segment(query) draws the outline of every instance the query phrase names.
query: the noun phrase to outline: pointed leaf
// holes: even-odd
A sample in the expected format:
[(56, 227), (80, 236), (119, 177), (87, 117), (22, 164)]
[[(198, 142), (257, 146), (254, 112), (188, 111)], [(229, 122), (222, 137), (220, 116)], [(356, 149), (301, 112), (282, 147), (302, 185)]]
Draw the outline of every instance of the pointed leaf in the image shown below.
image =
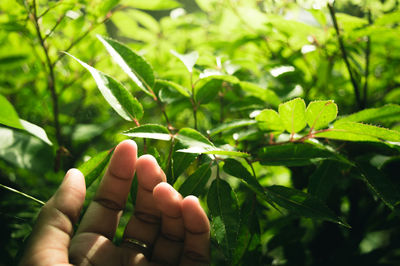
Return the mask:
[(199, 196), (209, 179), (211, 175), (211, 166), (210, 162), (205, 164), (201, 165), (195, 172), (186, 179), (179, 189), (179, 191), (183, 197), (185, 197), (189, 195), (192, 195)]
[(256, 123), (256, 121), (254, 120), (236, 120), (224, 123), (223, 123), (218, 126), (217, 127), (210, 130), (210, 136), (213, 136), (217, 134), (225, 131), (242, 127), (251, 125)]
[(284, 131), (285, 129), (284, 125), (278, 113), (275, 111), (271, 109), (264, 109), (257, 115), (255, 119), (260, 122), (259, 126), (261, 130), (270, 131), (275, 132), (273, 133), (278, 134)]
[(198, 104), (206, 104), (210, 102), (217, 96), (218, 92), (222, 89), (222, 85), (223, 81), (215, 79), (212, 79), (205, 83), (201, 86), (199, 86), (195, 93), (195, 99)]
[(89, 188), (94, 181), (99, 177), (107, 165), (110, 159), (113, 152), (113, 150), (108, 150), (97, 154), (97, 155), (85, 162), (78, 168), (82, 173), (85, 177), (85, 179), (86, 187)]
[(309, 104), (306, 110), (306, 117), (307, 123), (309, 127), (315, 130), (317, 130), (328, 126), (329, 123), (336, 119), (338, 110), (337, 105), (331, 100), (329, 101), (314, 101)]
[(163, 126), (156, 124), (145, 124), (147, 125), (142, 125), (135, 128), (133, 128), (123, 132), (123, 134), (130, 137), (145, 138), (163, 140), (167, 141), (171, 140), (171, 136), (168, 130)]
[(338, 120), (337, 122), (378, 122), (382, 123), (389, 122), (395, 122), (400, 121), (400, 105), (394, 104), (390, 104), (377, 108), (365, 109), (356, 113), (349, 115)]
[(211, 150), (203, 152), (205, 154), (221, 155), (225, 156), (240, 157), (244, 158), (245, 157), (249, 157), (250, 155), (248, 153), (237, 151), (224, 150), (216, 148), (212, 149), (214, 150)]
[(310, 218), (315, 219), (323, 220), (333, 222), (350, 228), (350, 226), (342, 219), (334, 214), (322, 201), (315, 197), (311, 195), (298, 190), (282, 186), (274, 186), (268, 187), (268, 191), (274, 201), (277, 204), (286, 209), (291, 213)]
[(177, 139), (185, 146), (191, 148), (202, 148), (206, 150), (215, 148), (215, 146), (204, 136), (199, 132), (193, 129), (189, 128), (182, 128), (175, 137)]
[(273, 106), (274, 107), (278, 107), (278, 106), (281, 102), (280, 98), (279, 98), (275, 92), (269, 89), (264, 88), (256, 84), (248, 82), (242, 81), (240, 83), (240, 88), (241, 86), (242, 90), (250, 94), (251, 95), (256, 97)]
[(25, 120), (21, 119), (19, 120), (26, 131), (40, 139), (49, 145), (52, 146), (52, 142), (49, 140), (47, 135), (44, 129), (40, 127)]
[(189, 72), (192, 72), (194, 66), (199, 56), (198, 52), (196, 51), (191, 52), (186, 54), (181, 54), (173, 50), (170, 51), (170, 52), (184, 63)]
[(159, 79), (158, 80), (157, 78), (156, 83), (161, 84), (165, 86), (167, 86), (175, 90), (181, 94), (186, 97), (190, 97), (189, 91), (184, 87), (179, 84), (176, 83), (171, 81)]
[(18, 115), (11, 103), (2, 95), (0, 93), (0, 124), (2, 124), (11, 127), (20, 129), (24, 129), (21, 123)]
[(153, 97), (155, 96), (151, 88), (154, 86), (154, 74), (152, 68), (142, 57), (138, 55), (126, 46), (114, 40), (97, 35), (97, 37), (103, 44), (113, 59), (121, 68), (134, 82), (137, 86), (139, 88), (148, 94), (149, 96)]
[(216, 239), (227, 259), (231, 259), (236, 246), (240, 220), (238, 219), (239, 215), (238, 205), (236, 196), (228, 183), (220, 178), (216, 178), (212, 183), (207, 196), (207, 203), (212, 219), (211, 226)]
[(384, 173), (376, 168), (366, 163), (360, 163), (356, 165), (361, 172), (366, 182), (369, 186), (376, 194), (389, 208), (398, 212), (400, 211), (400, 193), (396, 187)]
[(73, 56), (67, 53), (65, 53), (73, 58), (83, 66), (90, 72), (94, 79), (100, 91), (106, 100), (110, 105), (120, 116), (126, 120), (131, 121), (135, 119), (140, 119), (143, 115), (143, 109), (141, 103), (128, 92), (126, 88), (109, 76), (99, 71)]
[(261, 164), (266, 165), (274, 165), (297, 166), (306, 165), (314, 163), (321, 160), (328, 159), (339, 159), (338, 155), (326, 149), (322, 146), (319, 146), (308, 143), (288, 143), (288, 144), (268, 146), (262, 149), (259, 155)]
[(300, 98), (297, 98), (279, 105), (279, 114), (284, 125), (287, 131), (292, 134), (296, 133), (302, 130), (306, 125), (306, 121), (305, 112), (306, 108), (304, 100)]
[(378, 141), (382, 140), (385, 141), (400, 142), (400, 132), (383, 128), (376, 126), (359, 123), (349, 122), (336, 122), (332, 129), (316, 134), (315, 133), (315, 137), (323, 137), (333, 139), (352, 141)]

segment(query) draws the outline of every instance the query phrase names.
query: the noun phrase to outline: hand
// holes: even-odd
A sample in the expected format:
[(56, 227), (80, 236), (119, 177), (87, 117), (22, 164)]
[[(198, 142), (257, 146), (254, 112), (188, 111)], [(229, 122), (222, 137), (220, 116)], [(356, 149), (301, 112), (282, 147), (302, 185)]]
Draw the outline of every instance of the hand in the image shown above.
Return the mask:
[[(25, 253), (21, 261), (21, 265), (67, 265), (72, 264), (83, 265), (209, 265), (209, 221), (195, 196), (189, 196), (184, 198), (167, 183), (165, 175), (153, 157), (149, 155), (144, 155), (137, 159), (137, 147), (135, 141), (127, 140), (122, 142), (117, 146), (111, 159), (110, 164), (100, 184), (97, 192), (82, 219), (74, 236), (73, 226), (78, 220), (85, 197), (85, 182), (82, 173), (76, 169), (69, 170), (58, 190), (48, 202), (43, 206), (31, 236)], [(123, 238), (123, 243), (119, 246), (114, 245), (112, 241), (127, 199), (135, 171), (137, 172), (138, 187), (135, 210), (126, 227)]]

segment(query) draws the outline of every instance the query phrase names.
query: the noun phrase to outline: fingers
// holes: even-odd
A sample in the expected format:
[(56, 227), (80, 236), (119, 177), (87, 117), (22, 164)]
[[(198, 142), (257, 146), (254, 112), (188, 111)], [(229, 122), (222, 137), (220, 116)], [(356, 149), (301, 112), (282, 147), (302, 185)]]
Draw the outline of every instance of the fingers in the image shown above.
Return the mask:
[(131, 140), (125, 140), (116, 147), (108, 168), (100, 184), (94, 200), (89, 206), (78, 229), (77, 234), (86, 232), (97, 233), (106, 237), (112, 239), (115, 233), (117, 226), (128, 196), (135, 170), (135, 165), (137, 158), (137, 147), (135, 142)]
[(160, 233), (155, 243), (151, 261), (164, 265), (178, 265), (183, 245), (185, 231), (184, 230), (182, 214), (182, 197), (173, 187), (168, 184), (163, 182), (156, 186), (153, 191), (153, 197), (161, 213), (161, 221), (162, 221)]
[(43, 206), (27, 246), (28, 250), (25, 253), (24, 257), (21, 261), (21, 265), (52, 265), (64, 263), (68, 263), (68, 249), (73, 231), (73, 224), (78, 220), (80, 211), (84, 201), (86, 191), (84, 178), (81, 172), (76, 169), (70, 169), (67, 173), (60, 187), (50, 200)]
[(129, 238), (133, 238), (145, 243), (150, 246), (152, 246), (158, 233), (160, 222), (160, 212), (155, 203), (152, 192), (154, 188), (157, 184), (166, 180), (165, 175), (162, 170), (158, 165), (156, 160), (151, 155), (144, 155), (139, 158), (136, 163), (138, 183), (138, 187), (134, 214), (131, 218), (126, 227), (124, 234), (124, 239)]
[(181, 265), (210, 265), (210, 227), (208, 218), (201, 206), (197, 198), (193, 196), (187, 196), (182, 203), (182, 212), (184, 224), (185, 232), (185, 239), (183, 252), (181, 260)]

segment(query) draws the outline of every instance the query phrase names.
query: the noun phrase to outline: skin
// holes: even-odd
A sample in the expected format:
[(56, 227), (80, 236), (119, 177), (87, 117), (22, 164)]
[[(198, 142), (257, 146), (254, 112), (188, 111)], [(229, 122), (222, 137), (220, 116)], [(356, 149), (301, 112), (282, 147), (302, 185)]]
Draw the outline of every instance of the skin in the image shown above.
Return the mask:
[[(149, 155), (144, 155), (137, 159), (137, 147), (135, 141), (127, 140), (122, 142), (117, 146), (111, 159), (110, 164), (100, 184), (94, 200), (90, 204), (74, 235), (73, 226), (78, 221), (85, 197), (85, 182), (82, 173), (76, 169), (69, 170), (59, 188), (49, 201), (42, 208), (22, 259), (19, 265), (175, 265), (209, 265), (210, 257), (209, 249), (210, 241), (210, 228), (209, 221), (197, 198), (193, 196), (183, 198), (174, 188), (167, 184), (165, 175), (153, 157)], [(114, 245), (112, 241), (127, 199), (135, 171), (138, 179), (138, 190), (135, 209), (125, 229), (124, 239), (131, 238), (139, 240), (153, 248), (147, 259), (142, 249), (125, 241), (119, 246)]]

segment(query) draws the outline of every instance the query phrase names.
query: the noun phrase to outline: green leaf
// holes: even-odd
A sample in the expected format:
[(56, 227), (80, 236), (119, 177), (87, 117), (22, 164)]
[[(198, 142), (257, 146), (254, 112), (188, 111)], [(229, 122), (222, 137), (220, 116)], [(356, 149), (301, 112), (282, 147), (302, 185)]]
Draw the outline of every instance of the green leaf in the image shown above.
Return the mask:
[(190, 73), (191, 73), (196, 62), (199, 56), (198, 52), (196, 51), (191, 52), (186, 54), (181, 54), (173, 50), (169, 51), (175, 56), (182, 61)]
[(113, 59), (121, 68), (132, 80), (136, 86), (152, 97), (155, 97), (152, 88), (155, 82), (154, 75), (152, 68), (143, 58), (135, 53), (128, 47), (114, 40), (97, 35), (97, 37), (103, 44)]
[(315, 197), (311, 195), (298, 190), (282, 186), (274, 186), (268, 187), (268, 191), (275, 203), (286, 209), (290, 212), (294, 214), (310, 218), (315, 219), (323, 220), (333, 222), (344, 226), (350, 228), (350, 226), (341, 218), (336, 216), (322, 201)]
[(24, 129), (21, 123), (18, 115), (14, 108), (11, 104), (4, 96), (0, 94), (0, 124), (2, 124), (11, 127), (20, 129)]
[(305, 114), (306, 106), (304, 100), (300, 98), (297, 98), (279, 105), (279, 114), (282, 121), (287, 131), (292, 134), (296, 133), (302, 130), (306, 125), (306, 119)]
[(266, 165), (277, 165), (294, 166), (298, 166), (312, 164), (318, 161), (326, 159), (339, 159), (338, 155), (328, 150), (322, 146), (319, 146), (308, 143), (288, 143), (288, 144), (268, 146), (262, 149), (259, 155), (261, 160), (261, 164)]
[(121, 2), (121, 4), (129, 6), (135, 8), (146, 10), (164, 10), (173, 9), (181, 6), (182, 5), (178, 2), (174, 0), (145, 0), (147, 1), (139, 0), (126, 0)]
[(182, 128), (177, 134), (175, 137), (177, 139), (184, 145), (187, 147), (192, 148), (203, 148), (206, 150), (215, 148), (215, 146), (204, 136), (199, 132), (193, 129), (189, 128)]
[(98, 153), (98, 154), (82, 164), (78, 169), (82, 172), (85, 177), (86, 187), (89, 188), (94, 181), (99, 177), (107, 165), (110, 159), (113, 152), (113, 150), (109, 150)]
[(200, 105), (201, 104), (206, 104), (213, 100), (215, 98), (222, 87), (222, 85), (223, 81), (214, 79), (211, 79), (196, 90), (195, 97), (196, 102)]
[(315, 137), (321, 137), (333, 139), (352, 141), (378, 141), (382, 140), (385, 141), (400, 142), (400, 132), (383, 128), (376, 126), (359, 123), (349, 122), (336, 122), (332, 128), (326, 131), (319, 133), (315, 134)]
[(396, 122), (400, 121), (400, 105), (393, 104), (389, 104), (378, 108), (365, 109), (356, 113), (347, 116), (337, 120), (337, 123), (346, 122), (379, 122), (383, 123), (388, 122)]
[(271, 109), (264, 109), (257, 115), (255, 119), (260, 122), (259, 126), (261, 130), (270, 131), (274, 132), (275, 134), (279, 134), (283, 132), (285, 129), (284, 125), (278, 113), (275, 111)]
[(342, 164), (336, 161), (330, 160), (325, 160), (320, 164), (310, 177), (308, 188), (308, 192), (318, 198), (325, 201), (328, 197), (331, 190), (333, 186), (336, 182), (338, 178), (342, 177), (341, 169), (342, 171)]
[(131, 121), (135, 119), (140, 119), (143, 115), (143, 109), (141, 103), (128, 92), (126, 88), (109, 76), (99, 71), (73, 56), (67, 53), (65, 53), (73, 58), (83, 66), (90, 72), (94, 79), (99, 89), (103, 96), (110, 105), (120, 116), (126, 120)]
[(263, 88), (256, 84), (248, 82), (242, 81), (239, 84), (243, 91), (247, 92), (247, 93), (260, 99), (267, 103), (268, 103), (274, 107), (278, 107), (278, 106), (281, 102), (280, 98), (277, 96), (275, 92), (269, 89)]
[(25, 120), (21, 119), (20, 120), (20, 121), (23, 127), (26, 131), (40, 139), (49, 145), (52, 146), (52, 142), (49, 140), (47, 135), (44, 129), (40, 127)]
[(228, 183), (220, 178), (216, 178), (213, 182), (210, 187), (207, 198), (207, 203), (212, 219), (211, 226), (217, 242), (222, 249), (223, 253), (229, 261), (231, 259), (236, 246), (236, 244), (240, 222), (238, 218), (239, 216), (238, 204), (236, 196)]
[[(216, 148), (211, 150), (205, 151), (202, 153), (206, 154), (221, 155), (225, 156), (242, 157), (248, 157), (250, 156), (248, 153), (237, 151), (224, 150)], [(181, 151), (182, 153), (182, 150)]]
[(147, 125), (142, 125), (135, 128), (133, 128), (123, 132), (123, 134), (130, 137), (145, 138), (162, 140), (167, 141), (171, 140), (171, 136), (168, 130), (168, 129), (161, 125), (155, 124), (145, 124)]
[(213, 136), (220, 133), (225, 131), (242, 127), (251, 125), (256, 123), (256, 121), (255, 120), (251, 120), (245, 119), (243, 120), (236, 120), (223, 123), (216, 127), (210, 130), (210, 136)]
[(171, 81), (159, 79), (157, 79), (156, 82), (156, 84), (160, 84), (166, 86), (175, 90), (181, 94), (182, 95), (186, 97), (190, 97), (189, 91), (184, 87), (179, 84), (176, 83)]
[(364, 179), (368, 185), (376, 194), (389, 208), (398, 212), (400, 211), (400, 194), (397, 188), (383, 172), (372, 166), (367, 163), (358, 163), (357, 165), (362, 174)]
[(309, 104), (306, 110), (306, 119), (307, 123), (311, 129), (317, 130), (328, 126), (329, 123), (336, 119), (338, 110), (337, 105), (331, 100), (327, 101), (314, 101), (310, 103)]
[(195, 172), (186, 179), (179, 189), (179, 191), (183, 197), (185, 197), (189, 195), (192, 195), (199, 196), (209, 179), (211, 175), (211, 166), (210, 162), (205, 164), (201, 165)]

